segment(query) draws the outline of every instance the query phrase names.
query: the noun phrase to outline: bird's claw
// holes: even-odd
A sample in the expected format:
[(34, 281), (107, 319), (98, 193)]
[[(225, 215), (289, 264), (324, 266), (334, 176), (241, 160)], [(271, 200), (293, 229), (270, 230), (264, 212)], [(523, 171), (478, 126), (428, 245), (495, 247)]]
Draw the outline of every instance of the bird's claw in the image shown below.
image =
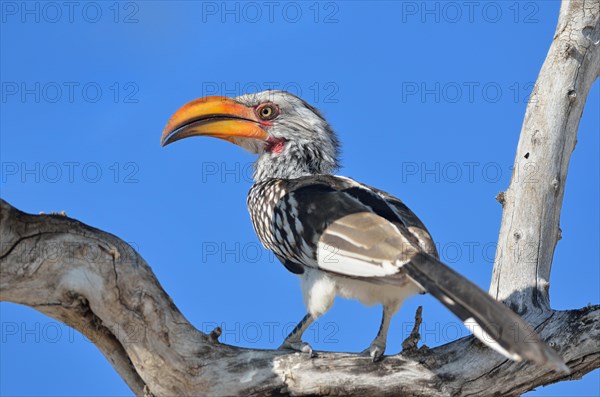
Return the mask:
[(369, 356), (371, 357), (373, 362), (377, 362), (381, 360), (383, 357), (386, 348), (385, 344), (377, 343), (378, 342), (373, 342), (369, 347), (362, 352), (363, 355)]
[(307, 343), (301, 341), (295, 342), (285, 340), (279, 349), (284, 350), (292, 350), (297, 352), (306, 353), (307, 353), (310, 358), (316, 357), (316, 352), (315, 354), (311, 346)]

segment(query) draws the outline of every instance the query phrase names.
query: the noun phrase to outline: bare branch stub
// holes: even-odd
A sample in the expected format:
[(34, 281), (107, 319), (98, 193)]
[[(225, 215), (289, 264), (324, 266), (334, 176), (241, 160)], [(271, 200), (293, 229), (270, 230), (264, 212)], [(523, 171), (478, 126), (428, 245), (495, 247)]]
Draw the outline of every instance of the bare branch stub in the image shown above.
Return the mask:
[(419, 332), (419, 328), (422, 322), (422, 306), (419, 306), (415, 313), (415, 323), (412, 330), (410, 334), (402, 343), (402, 354), (407, 355), (414, 353), (418, 350), (418, 344), (420, 340), (421, 336)]

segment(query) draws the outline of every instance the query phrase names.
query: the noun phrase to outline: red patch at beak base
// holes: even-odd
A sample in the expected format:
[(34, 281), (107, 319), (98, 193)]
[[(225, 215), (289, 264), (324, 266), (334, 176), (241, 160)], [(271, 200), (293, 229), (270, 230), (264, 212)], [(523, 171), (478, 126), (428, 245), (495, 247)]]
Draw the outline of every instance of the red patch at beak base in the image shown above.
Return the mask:
[(272, 153), (279, 154), (283, 151), (286, 141), (285, 139), (281, 138), (271, 138), (271, 137), (266, 140), (266, 144), (265, 151)]

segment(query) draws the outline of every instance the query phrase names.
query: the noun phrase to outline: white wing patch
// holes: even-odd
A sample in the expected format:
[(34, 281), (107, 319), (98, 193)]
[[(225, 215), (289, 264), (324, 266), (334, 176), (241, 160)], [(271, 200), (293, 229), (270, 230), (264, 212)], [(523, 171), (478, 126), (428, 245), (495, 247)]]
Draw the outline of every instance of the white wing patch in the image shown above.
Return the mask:
[(510, 353), (507, 351), (487, 333), (483, 329), (473, 318), (469, 318), (463, 322), (465, 326), (472, 333), (480, 340), (489, 347), (501, 354), (507, 358), (517, 361), (521, 361), (522, 357), (515, 353)]
[(347, 252), (319, 241), (317, 249), (318, 264), (319, 268), (340, 274), (359, 277), (382, 277), (394, 274), (399, 271), (399, 265), (395, 265), (389, 261), (384, 261), (379, 263), (375, 263), (367, 258), (359, 258), (356, 254)]
[(373, 213), (367, 212), (349, 214), (337, 220), (327, 227), (323, 232), (317, 246), (318, 268), (343, 275), (358, 277), (384, 277), (398, 273), (400, 269), (418, 250), (402, 233), (393, 223)]

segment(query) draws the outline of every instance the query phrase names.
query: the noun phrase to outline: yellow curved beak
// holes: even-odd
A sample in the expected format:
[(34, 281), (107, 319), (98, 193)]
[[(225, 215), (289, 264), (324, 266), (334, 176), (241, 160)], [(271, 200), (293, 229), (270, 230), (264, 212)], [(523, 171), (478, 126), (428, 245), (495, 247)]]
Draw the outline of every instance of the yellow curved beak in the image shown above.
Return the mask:
[(161, 138), (161, 145), (165, 146), (176, 141), (193, 136), (210, 136), (236, 143), (235, 138), (252, 138), (262, 140), (266, 140), (269, 136), (263, 128), (263, 124), (256, 115), (253, 108), (241, 104), (230, 98), (222, 96), (208, 96), (193, 100), (177, 110), (169, 120), (163, 131)]

